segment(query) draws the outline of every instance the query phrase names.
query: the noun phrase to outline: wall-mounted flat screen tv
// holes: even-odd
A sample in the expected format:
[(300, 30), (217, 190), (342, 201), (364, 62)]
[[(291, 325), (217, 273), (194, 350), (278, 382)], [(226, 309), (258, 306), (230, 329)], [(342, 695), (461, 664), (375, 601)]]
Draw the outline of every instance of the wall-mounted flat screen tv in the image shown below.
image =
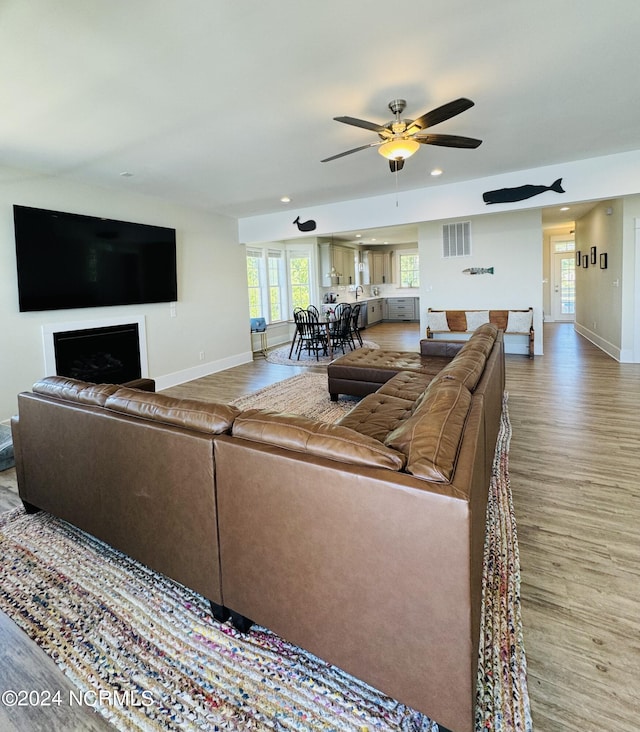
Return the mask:
[(14, 205), (14, 216), (19, 302), (20, 312), (164, 302), (177, 301), (176, 242), (175, 229)]

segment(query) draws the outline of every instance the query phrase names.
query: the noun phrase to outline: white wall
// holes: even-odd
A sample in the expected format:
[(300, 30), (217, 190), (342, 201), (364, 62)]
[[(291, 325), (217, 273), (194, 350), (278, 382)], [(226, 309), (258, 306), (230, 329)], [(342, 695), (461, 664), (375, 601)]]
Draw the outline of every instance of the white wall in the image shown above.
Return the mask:
[[(251, 342), (249, 332), (245, 248), (238, 244), (236, 220), (179, 206), (131, 193), (124, 178), (122, 192), (78, 185), (26, 172), (0, 168), (0, 321), (2, 328), (0, 351), (0, 422), (17, 412), (16, 395), (44, 375), (42, 325), (143, 314), (146, 324), (149, 373), (162, 388), (251, 360)], [(12, 204), (17, 204), (171, 227), (177, 229), (178, 285), (177, 317), (171, 318), (169, 304), (80, 309), (19, 314)]]
[[(596, 263), (585, 268), (581, 266), (576, 268), (576, 330), (619, 361), (622, 355), (623, 279), (624, 248), (623, 235), (623, 199), (604, 201), (595, 206), (591, 211), (576, 222), (575, 249), (590, 258), (591, 247), (596, 246)], [(607, 253), (608, 265), (606, 271), (599, 267), (600, 253)]]
[[(421, 333), (426, 332), (426, 314), (429, 307), (436, 309), (517, 309), (534, 308), (535, 354), (542, 354), (542, 236), (541, 215), (539, 211), (523, 211), (424, 223), (419, 226), (419, 244), (421, 271), (420, 303), (421, 309)], [(442, 224), (465, 220), (471, 222), (472, 256), (447, 259), (442, 258)], [(514, 336), (504, 340), (508, 352), (528, 353), (526, 337)], [(494, 268), (494, 274), (471, 275), (463, 274), (463, 270), (471, 267)]]
[(623, 255), (621, 304), (622, 308), (621, 327), (621, 350), (620, 361), (625, 362), (640, 362), (640, 241), (637, 230), (640, 219), (640, 195), (625, 197), (622, 202), (623, 219), (622, 226)]

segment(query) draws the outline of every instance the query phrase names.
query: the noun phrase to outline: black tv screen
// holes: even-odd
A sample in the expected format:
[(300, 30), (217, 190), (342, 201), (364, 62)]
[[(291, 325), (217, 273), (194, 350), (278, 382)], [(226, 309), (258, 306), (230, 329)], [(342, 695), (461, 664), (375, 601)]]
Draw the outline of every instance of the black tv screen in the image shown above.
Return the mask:
[(176, 234), (175, 229), (14, 205), (14, 216), (19, 302), (20, 312), (177, 301), (176, 248)]

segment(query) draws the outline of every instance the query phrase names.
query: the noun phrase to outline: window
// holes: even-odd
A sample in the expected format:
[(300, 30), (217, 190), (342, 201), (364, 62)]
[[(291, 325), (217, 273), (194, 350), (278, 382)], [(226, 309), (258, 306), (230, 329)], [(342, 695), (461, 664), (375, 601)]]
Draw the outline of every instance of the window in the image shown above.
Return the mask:
[(401, 253), (398, 256), (399, 269), (400, 275), (400, 287), (419, 287), (420, 280), (419, 275), (419, 255), (416, 253), (409, 253), (405, 254)]
[(268, 250), (268, 277), (269, 299), (269, 322), (273, 322), (283, 320), (286, 309), (286, 275), (284, 265), (284, 257), (282, 251)]
[(312, 285), (314, 274), (313, 260), (311, 249), (297, 243), (295, 247), (289, 248), (283, 243), (282, 248), (268, 247), (247, 247), (247, 279), (249, 299), (249, 317), (263, 317), (269, 324), (289, 320), (294, 307), (306, 308), (313, 300), (313, 289)]
[(311, 261), (309, 253), (298, 251), (293, 251), (289, 253), (289, 277), (291, 289), (291, 306), (293, 310), (297, 307), (306, 308), (311, 302)]
[(553, 242), (555, 252), (566, 252), (575, 250), (575, 242), (573, 239), (567, 240), (563, 238), (551, 237), (551, 241)]
[(265, 317), (263, 313), (262, 298), (262, 289), (265, 279), (263, 271), (263, 255), (261, 250), (247, 250), (247, 270), (250, 318)]

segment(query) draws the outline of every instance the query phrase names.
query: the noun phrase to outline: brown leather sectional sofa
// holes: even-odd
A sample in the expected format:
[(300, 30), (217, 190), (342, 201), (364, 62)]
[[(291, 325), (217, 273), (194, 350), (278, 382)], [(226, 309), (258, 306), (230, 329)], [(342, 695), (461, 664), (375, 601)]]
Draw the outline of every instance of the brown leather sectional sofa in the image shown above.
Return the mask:
[(369, 393), (339, 424), (329, 425), (301, 417), (169, 397), (111, 385), (92, 385), (52, 376), (35, 385), (32, 392), (19, 395), (19, 415), (13, 422), (19, 491), (27, 508), (48, 510), (208, 597), (219, 618), (232, 609), (237, 624), (247, 617), (424, 713), (455, 732), (470, 732), (474, 726), (475, 691), (480, 627), (485, 510), (504, 390), (504, 354), (501, 331), (485, 325), (466, 343), (429, 342), (412, 370), (393, 371), (379, 384), (351, 363), (350, 381), (370, 383)]

